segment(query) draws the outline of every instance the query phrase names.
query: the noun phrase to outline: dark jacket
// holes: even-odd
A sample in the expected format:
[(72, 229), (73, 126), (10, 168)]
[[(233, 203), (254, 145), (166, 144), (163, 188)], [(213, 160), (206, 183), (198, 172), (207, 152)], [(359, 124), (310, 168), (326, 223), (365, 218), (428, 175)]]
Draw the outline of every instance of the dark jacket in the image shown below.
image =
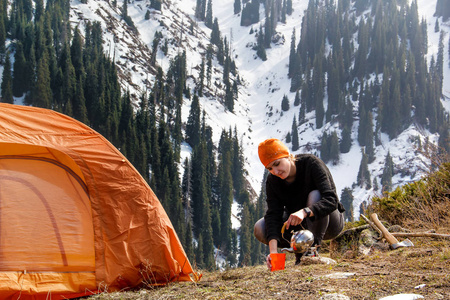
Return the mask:
[(341, 212), (345, 211), (344, 207), (339, 201), (337, 194), (335, 185), (330, 172), (324, 162), (315, 156), (310, 154), (301, 154), (296, 157), (296, 176), (294, 182), (290, 183), (274, 175), (269, 174), (266, 181), (267, 204), (268, 208), (265, 215), (266, 232), (268, 240), (275, 239), (280, 243), (281, 235), (281, 228), (283, 224), (283, 215), (284, 211), (291, 214), (305, 207), (309, 193), (314, 190), (318, 190), (321, 194), (321, 198), (317, 203), (310, 207), (314, 214), (314, 218), (322, 218), (337, 209)]

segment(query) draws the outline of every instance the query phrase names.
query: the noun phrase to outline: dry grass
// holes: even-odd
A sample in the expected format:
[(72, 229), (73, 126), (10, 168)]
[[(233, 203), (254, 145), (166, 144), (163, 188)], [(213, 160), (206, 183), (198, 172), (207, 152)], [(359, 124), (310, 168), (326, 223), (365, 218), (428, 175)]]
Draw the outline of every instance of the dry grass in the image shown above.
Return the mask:
[[(106, 293), (93, 296), (88, 299), (124, 299), (203, 299), (298, 299), (303, 297), (311, 299), (317, 299), (326, 294), (339, 293), (347, 296), (351, 299), (379, 299), (383, 297), (400, 293), (413, 293), (422, 295), (427, 299), (450, 299), (450, 244), (448, 240), (431, 240), (427, 238), (414, 238), (415, 247), (384, 251), (374, 250), (369, 255), (348, 259), (341, 257), (336, 258), (337, 264), (333, 266), (320, 264), (294, 266), (293, 254), (288, 254), (285, 271), (269, 272), (265, 266), (248, 267), (212, 272), (203, 271), (203, 277), (199, 283), (171, 283), (163, 287), (147, 288), (134, 291), (115, 293)], [(323, 256), (329, 256), (326, 252)], [(422, 285), (425, 287), (415, 288)]]
[(372, 204), (369, 208), (369, 211), (375, 211), (385, 220), (390, 223), (413, 229), (425, 229), (438, 231), (450, 227), (450, 212), (449, 208), (450, 186), (450, 163), (447, 162), (442, 164), (436, 172), (430, 174), (422, 180), (399, 187), (394, 191), (383, 197), (373, 197)]

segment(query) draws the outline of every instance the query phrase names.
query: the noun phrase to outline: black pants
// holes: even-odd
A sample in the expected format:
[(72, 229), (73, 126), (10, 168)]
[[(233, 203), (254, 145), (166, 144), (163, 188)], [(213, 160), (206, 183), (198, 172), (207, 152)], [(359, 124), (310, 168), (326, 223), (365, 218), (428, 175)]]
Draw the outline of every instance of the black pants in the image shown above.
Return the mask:
[[(290, 247), (290, 239), (292, 235), (291, 231), (297, 231), (304, 228), (310, 230), (314, 236), (314, 245), (320, 245), (323, 240), (329, 240), (335, 238), (342, 231), (344, 224), (344, 218), (343, 213), (341, 213), (336, 209), (335, 211), (323, 218), (306, 218), (301, 225), (290, 227), (283, 235), (284, 239), (282, 239), (278, 245), (279, 248), (286, 248)], [(265, 227), (265, 222), (264, 218), (262, 218), (256, 222), (254, 228), (254, 236), (261, 242), (268, 245), (269, 241), (267, 239)], [(319, 191), (315, 190), (308, 195), (307, 206), (311, 206), (320, 200), (320, 195)], [(286, 212), (283, 216), (283, 221), (287, 220), (289, 216)]]

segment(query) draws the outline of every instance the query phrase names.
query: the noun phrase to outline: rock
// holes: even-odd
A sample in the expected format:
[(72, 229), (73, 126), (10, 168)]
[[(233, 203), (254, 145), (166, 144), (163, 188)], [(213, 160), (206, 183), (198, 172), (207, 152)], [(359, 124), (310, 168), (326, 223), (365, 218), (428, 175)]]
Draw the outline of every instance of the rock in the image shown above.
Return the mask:
[(378, 300), (410, 300), (423, 299), (424, 297), (420, 295), (416, 294), (397, 294), (395, 295), (384, 297)]
[(364, 247), (369, 248), (374, 245), (377, 241), (377, 237), (378, 238), (377, 234), (375, 231), (368, 229), (362, 230), (359, 238), (359, 242), (360, 246), (366, 246)]
[(322, 278), (339, 279), (343, 279), (354, 276), (355, 274), (356, 273), (348, 272), (338, 272), (334, 273), (328, 274), (324, 276), (322, 276)]
[(330, 258), (319, 256), (314, 257), (304, 256), (303, 258), (302, 256), (301, 263), (303, 265), (320, 264), (331, 265), (336, 265), (337, 263), (336, 261)]
[(335, 293), (333, 294), (327, 294), (319, 298), (319, 300), (350, 300), (350, 298), (349, 297), (342, 294), (339, 294)]

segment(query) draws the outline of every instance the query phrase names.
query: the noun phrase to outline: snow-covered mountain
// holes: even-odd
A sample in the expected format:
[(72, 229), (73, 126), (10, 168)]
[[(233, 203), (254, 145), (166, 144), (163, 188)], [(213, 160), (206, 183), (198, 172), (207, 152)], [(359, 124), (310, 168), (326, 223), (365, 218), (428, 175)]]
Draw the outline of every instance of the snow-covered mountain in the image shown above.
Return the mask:
[[(230, 50), (237, 66), (239, 77), (243, 84), (239, 89), (239, 97), (231, 114), (219, 99), (225, 93), (216, 87), (201, 98), (201, 106), (206, 112), (207, 122), (213, 129), (215, 143), (219, 140), (222, 129), (237, 128), (244, 151), (248, 179), (257, 194), (260, 190), (264, 169), (258, 159), (257, 144), (266, 138), (275, 137), (282, 139), (291, 131), (293, 117), (298, 113), (298, 107), (294, 109), (293, 103), (295, 94), (290, 92), (290, 80), (287, 76), (291, 35), (295, 28), (298, 42), (302, 17), (308, 4), (308, 0), (292, 0), (293, 14), (287, 17), (285, 24), (279, 23), (277, 29), (280, 39), (267, 50), (267, 60), (263, 61), (257, 57), (252, 47), (256, 42), (255, 34), (250, 31), (259, 29), (259, 23), (246, 27), (240, 25), (240, 14), (233, 14), (234, 0), (212, 0), (213, 17), (218, 19), (220, 31), (230, 44)], [(188, 86), (194, 89), (194, 81), (190, 76), (197, 78), (199, 73), (201, 61), (209, 41), (211, 30), (202, 22), (197, 22), (194, 16), (196, 0), (162, 1), (161, 11), (149, 10), (150, 0), (135, 0), (128, 4), (128, 12), (138, 31), (134, 31), (122, 20), (121, 9), (123, 1), (119, 0), (114, 8), (111, 2), (96, 0), (88, 0), (85, 5), (77, 0), (71, 0), (71, 22), (73, 26), (79, 26), (82, 32), (86, 21), (100, 21), (104, 30), (104, 48), (117, 64), (123, 89), (131, 92), (135, 99), (153, 84), (155, 70), (150, 63), (152, 43), (156, 32), (161, 32), (168, 42), (168, 52), (164, 55), (160, 49), (156, 55), (156, 64), (166, 71), (172, 58), (181, 51), (186, 51), (187, 60)], [(432, 142), (437, 142), (438, 136), (414, 125), (390, 142), (387, 136), (382, 135), (382, 144), (375, 149), (376, 160), (369, 165), (372, 178), (381, 176), (386, 154), (389, 152), (396, 167), (405, 171), (393, 178), (393, 184), (397, 185), (416, 180), (422, 176), (426, 165), (426, 159), (414, 151), (416, 138), (420, 137), (422, 141), (427, 137)], [(358, 122), (354, 122), (352, 133), (353, 143), (349, 153), (341, 154), (340, 162), (336, 165), (329, 165), (338, 189), (338, 195), (345, 187), (350, 187), (355, 183), (361, 159), (361, 151), (357, 141)], [(299, 127), (300, 141), (300, 149), (294, 153), (316, 152), (313, 147), (320, 144), (320, 137), (334, 125), (328, 124), (319, 129), (315, 129), (314, 112), (306, 115), (308, 121)], [(436, 17), (433, 16), (437, 0), (418, 0), (419, 17), (426, 19), (428, 26), (428, 57), (437, 56), (439, 33), (434, 32)], [(450, 73), (448, 49), (448, 34), (450, 30), (450, 21), (444, 24), (440, 21), (440, 28), (446, 32), (444, 56), (444, 98), (442, 102), (446, 110), (450, 112)], [(359, 205), (370, 198), (375, 191), (355, 188), (353, 192), (354, 198), (355, 216), (359, 216)], [(222, 79), (221, 66), (214, 62), (213, 82), (220, 83)], [(281, 112), (281, 100), (286, 94), (291, 103), (289, 112)], [(186, 122), (190, 106), (190, 99), (185, 99), (183, 109), (183, 121)], [(261, 6), (260, 13), (260, 22), (264, 23), (265, 15)], [(186, 145), (182, 154), (188, 157), (190, 149)], [(145, 14), (150, 11), (150, 18), (146, 21)]]

